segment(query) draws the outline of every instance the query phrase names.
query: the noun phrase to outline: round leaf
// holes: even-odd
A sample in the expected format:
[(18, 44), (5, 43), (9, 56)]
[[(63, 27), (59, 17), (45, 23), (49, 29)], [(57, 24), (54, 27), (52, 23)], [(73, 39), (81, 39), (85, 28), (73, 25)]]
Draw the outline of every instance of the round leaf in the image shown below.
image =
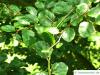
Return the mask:
[(92, 35), (95, 31), (94, 26), (92, 25), (93, 24), (85, 21), (83, 22), (81, 22), (79, 26), (79, 31), (78, 29), (80, 36), (81, 36), (85, 38), (86, 37), (88, 37)]
[(65, 41), (70, 42), (74, 39), (75, 35), (75, 32), (73, 28), (68, 28), (62, 33), (62, 37)]
[(87, 12), (89, 9), (88, 5), (86, 3), (82, 3), (78, 5), (77, 4), (76, 12), (81, 15)]
[(57, 75), (66, 75), (68, 71), (68, 67), (65, 63), (61, 62), (57, 63), (54, 63), (52, 66), (52, 74)]

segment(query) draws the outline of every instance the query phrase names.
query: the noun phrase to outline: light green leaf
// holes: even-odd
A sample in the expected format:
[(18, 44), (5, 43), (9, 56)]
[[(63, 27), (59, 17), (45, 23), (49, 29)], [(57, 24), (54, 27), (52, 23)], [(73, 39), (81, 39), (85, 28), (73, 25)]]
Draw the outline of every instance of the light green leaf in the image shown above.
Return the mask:
[(1, 26), (1, 30), (7, 32), (14, 32), (15, 31), (15, 27), (11, 25), (4, 25), (6, 26)]
[[(38, 23), (38, 19), (37, 16), (33, 16), (32, 14), (26, 14), (21, 16), (17, 16), (12, 20), (15, 20), (21, 22), (23, 24), (29, 24), (29, 22), (32, 23)], [(22, 22), (25, 21), (24, 23)]]
[(57, 75), (66, 75), (68, 71), (68, 67), (65, 63), (61, 62), (57, 63), (54, 63), (52, 66), (52, 74)]
[(41, 25), (41, 26), (50, 27), (52, 24), (53, 23), (49, 20), (45, 18), (44, 18), (39, 21)]
[(78, 15), (79, 14), (73, 14), (71, 18), (71, 24), (74, 26), (78, 26), (78, 25), (83, 19), (83, 17)]
[(92, 8), (91, 8), (89, 12), (88, 11), (88, 16), (96, 18), (100, 15), (100, 5), (97, 6)]
[(39, 72), (34, 75), (48, 75), (48, 73), (46, 72)]
[(58, 28), (56, 27), (50, 27), (46, 30), (52, 34), (58, 34), (59, 32)]
[(85, 3), (80, 3), (82, 4), (77, 5), (76, 12), (80, 15), (84, 14), (85, 13), (89, 10), (89, 6)]
[(42, 2), (37, 1), (36, 3), (35, 1), (35, 6), (39, 9), (44, 9), (45, 7), (44, 3)]
[(88, 37), (88, 40), (91, 41), (99, 41), (100, 39), (100, 32), (96, 32), (96, 33)]
[(95, 18), (95, 23), (98, 25), (100, 25), (100, 14), (99, 16), (97, 16), (96, 20)]
[(26, 8), (27, 12), (28, 12), (34, 16), (38, 15), (37, 14), (37, 10), (33, 7), (31, 6), (27, 6)]
[(91, 25), (93, 24), (85, 21), (80, 23), (78, 33), (79, 31), (80, 36), (85, 37), (83, 38), (91, 36), (94, 32), (95, 34), (95, 29), (93, 25)]
[(52, 54), (52, 50), (49, 50), (49, 45), (44, 41), (39, 41), (35, 43), (34, 46), (34, 47), (36, 51), (37, 55), (41, 56), (42, 58), (46, 58), (46, 59)]
[(23, 31), (22, 29), (22, 35), (23, 41), (27, 47), (28, 46), (29, 46), (31, 41), (33, 41), (35, 40), (31, 40), (31, 36), (33, 39), (35, 35), (33, 31), (31, 30), (24, 29)]
[(58, 34), (59, 33), (59, 29), (56, 27), (50, 27), (40, 26), (36, 26), (35, 28), (39, 34), (40, 34), (44, 32), (48, 32), (52, 34)]
[(52, 11), (47, 10), (40, 12), (38, 15), (38, 17), (40, 20), (44, 18), (50, 20), (51, 21), (55, 19), (55, 17), (54, 13), (50, 12)]
[(66, 28), (62, 34), (62, 37), (65, 41), (70, 42), (74, 39), (75, 35), (75, 32), (73, 28), (67, 28), (67, 30)]
[(62, 1), (58, 1), (60, 2), (57, 2), (52, 10), (54, 13), (58, 14), (62, 14), (67, 13), (72, 9), (72, 5), (68, 4), (69, 3)]
[(21, 9), (17, 6), (15, 5), (10, 5), (9, 8), (14, 14), (15, 15), (19, 13)]
[(52, 8), (55, 4), (57, 2), (53, 1), (50, 1), (52, 2), (48, 3), (47, 8)]

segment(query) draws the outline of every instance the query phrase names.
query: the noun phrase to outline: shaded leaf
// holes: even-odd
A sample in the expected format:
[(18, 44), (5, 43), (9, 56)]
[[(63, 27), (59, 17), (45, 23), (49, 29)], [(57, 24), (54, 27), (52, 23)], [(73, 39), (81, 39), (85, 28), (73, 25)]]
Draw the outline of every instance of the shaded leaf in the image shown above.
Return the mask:
[(27, 45), (25, 46), (29, 46), (31, 41), (35, 41), (30, 39), (32, 38), (30, 37), (34, 38), (35, 35), (33, 31), (31, 30), (24, 29), (23, 31), (22, 29), (22, 34), (23, 42)]
[(52, 54), (52, 50), (49, 50), (49, 45), (44, 41), (39, 41), (35, 43), (34, 46), (35, 49), (37, 54), (43, 58), (47, 58), (46, 59)]
[(61, 62), (57, 63), (54, 63), (52, 66), (52, 74), (57, 75), (66, 75), (68, 71), (68, 67), (65, 63)]
[(58, 14), (62, 14), (67, 13), (72, 9), (72, 5), (68, 4), (69, 3), (62, 1), (58, 1), (60, 2), (57, 2), (52, 10), (54, 13)]

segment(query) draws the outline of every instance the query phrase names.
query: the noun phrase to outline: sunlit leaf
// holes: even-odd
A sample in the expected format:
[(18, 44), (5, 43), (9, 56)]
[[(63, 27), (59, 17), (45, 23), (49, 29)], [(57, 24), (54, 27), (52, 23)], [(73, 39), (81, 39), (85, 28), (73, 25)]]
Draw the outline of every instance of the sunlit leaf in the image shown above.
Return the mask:
[(57, 63), (54, 63), (52, 66), (52, 74), (57, 75), (66, 75), (68, 71), (68, 67), (65, 63), (61, 62)]
[(83, 22), (81, 22), (79, 26), (79, 31), (78, 29), (80, 36), (81, 36), (85, 38), (85, 37), (89, 37), (90, 36), (94, 33), (95, 33), (95, 30), (93, 25), (91, 25), (93, 24), (85, 21)]
[(33, 7), (31, 6), (27, 6), (26, 8), (27, 12), (28, 12), (34, 16), (38, 15), (37, 14), (37, 10)]
[(100, 32), (96, 32), (96, 33), (92, 35), (89, 37), (88, 38), (89, 41), (99, 41), (100, 39)]
[(100, 25), (100, 15), (96, 17), (98, 18), (95, 19), (96, 24), (99, 25)]
[(85, 13), (89, 10), (89, 6), (85, 3), (80, 3), (82, 4), (77, 5), (76, 12), (81, 15)]
[(100, 15), (100, 5), (99, 4), (98, 6), (91, 8), (89, 12), (88, 11), (88, 16), (92, 17), (97, 18), (98, 15)]
[(67, 28), (67, 30), (66, 28), (62, 34), (62, 37), (65, 41), (70, 42), (74, 39), (75, 35), (75, 32), (73, 28)]

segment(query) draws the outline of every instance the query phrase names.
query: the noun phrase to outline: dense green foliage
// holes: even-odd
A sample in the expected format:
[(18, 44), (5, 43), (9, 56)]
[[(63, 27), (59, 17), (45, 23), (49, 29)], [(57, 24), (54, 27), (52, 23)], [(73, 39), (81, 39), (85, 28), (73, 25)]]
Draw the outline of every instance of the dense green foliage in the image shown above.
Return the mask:
[(82, 69), (100, 69), (100, 7), (99, 0), (34, 0), (36, 1), (28, 0), (18, 0), (18, 2), (15, 0), (14, 1), (10, 0), (10, 1), (6, 0), (2, 0), (0, 4), (0, 75), (73, 75), (73, 70)]

